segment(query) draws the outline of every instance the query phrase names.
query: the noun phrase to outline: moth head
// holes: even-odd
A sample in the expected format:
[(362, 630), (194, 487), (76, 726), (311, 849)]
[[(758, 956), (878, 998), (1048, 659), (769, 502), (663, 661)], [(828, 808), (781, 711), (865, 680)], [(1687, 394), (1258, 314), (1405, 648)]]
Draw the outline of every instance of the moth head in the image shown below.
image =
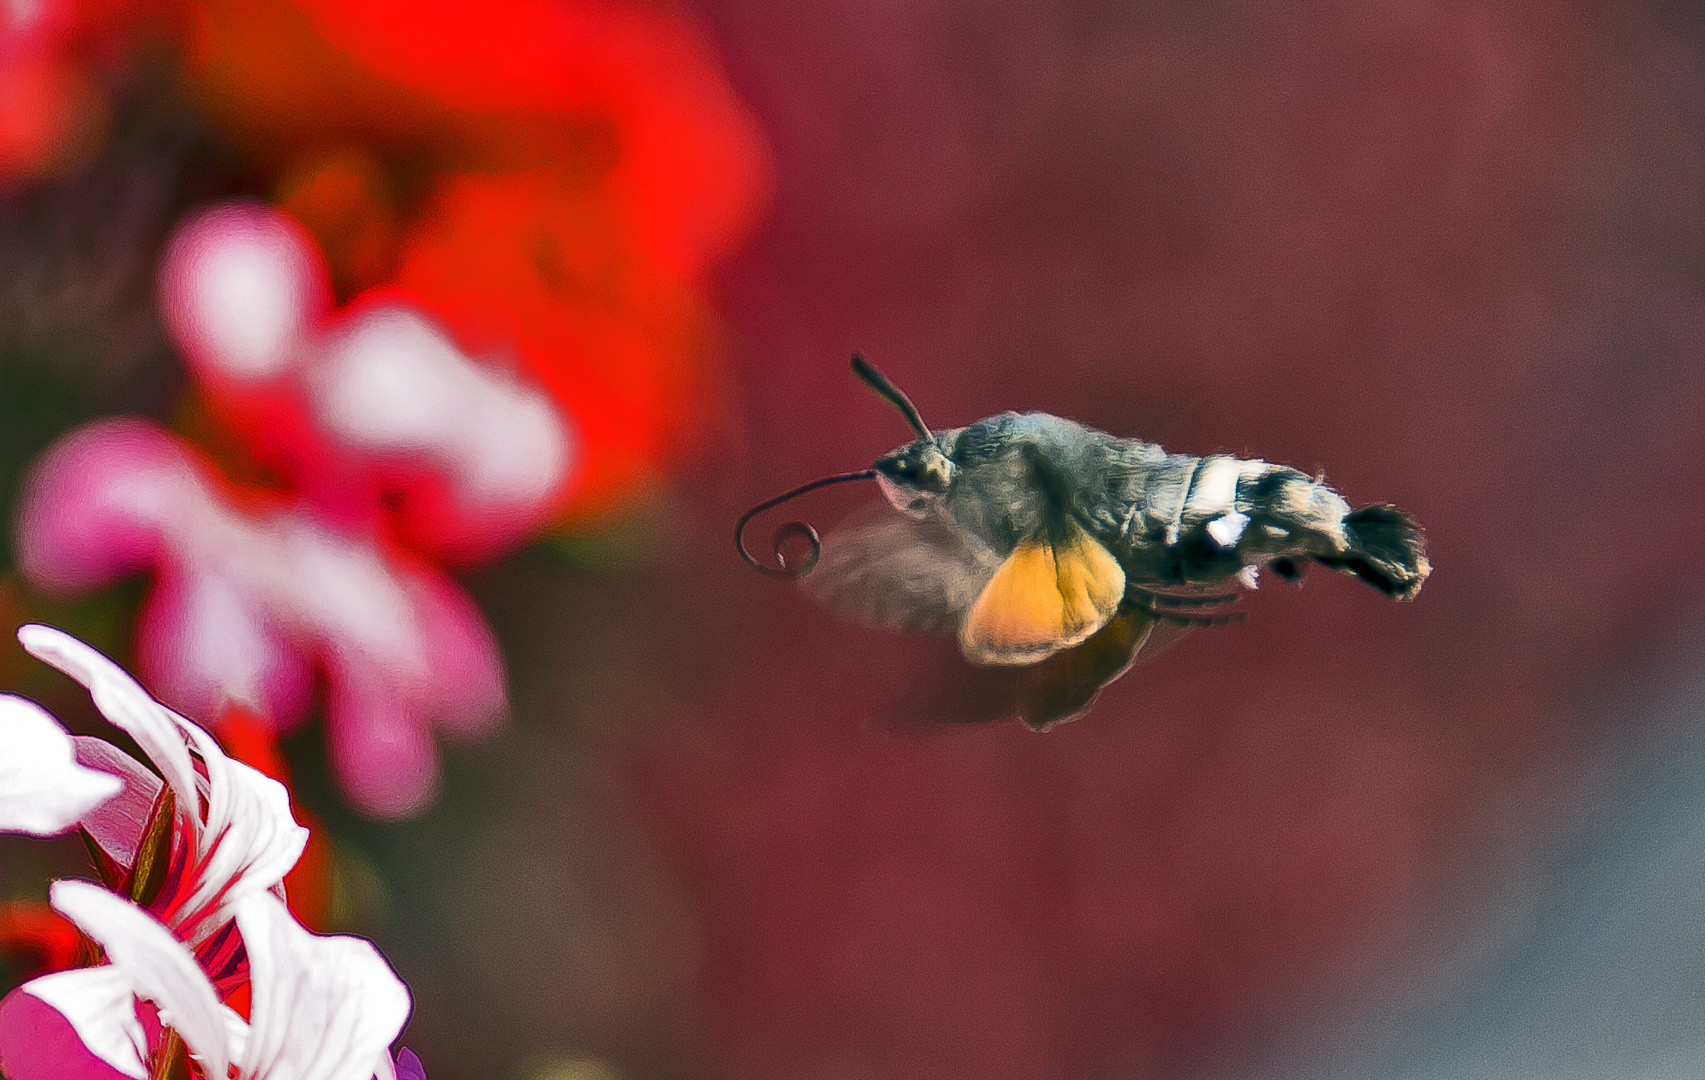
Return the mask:
[(947, 492), (952, 485), (957, 467), (933, 438), (928, 441), (920, 440), (898, 449), (878, 459), (873, 465), (878, 483), (889, 502), (901, 512), (916, 515), (926, 514), (939, 497)]
[[(880, 396), (899, 410), (919, 437), (917, 441), (882, 457), (872, 468), (820, 478), (751, 507), (736, 523), (735, 549), (748, 564), (770, 576), (794, 580), (810, 572), (821, 554), (820, 535), (807, 523), (796, 521), (783, 524), (772, 537), (773, 566), (765, 563), (747, 548), (744, 537), (747, 525), (756, 515), (823, 486), (875, 478), (890, 502), (902, 512), (919, 519), (928, 515), (936, 502), (951, 487), (956, 469), (940, 439), (925, 425), (915, 406), (889, 379), (856, 352), (851, 360), (854, 373)], [(784, 546), (803, 542), (810, 548), (802, 555), (785, 553)], [(949, 432), (947, 446), (953, 446), (957, 432)]]
[(919, 438), (877, 460), (872, 468), (884, 494), (896, 509), (913, 516), (928, 514), (935, 501), (951, 487), (956, 469), (936, 434), (932, 433), (909, 398), (886, 377), (856, 352), (852, 359), (852, 367), (859, 378), (902, 413)]

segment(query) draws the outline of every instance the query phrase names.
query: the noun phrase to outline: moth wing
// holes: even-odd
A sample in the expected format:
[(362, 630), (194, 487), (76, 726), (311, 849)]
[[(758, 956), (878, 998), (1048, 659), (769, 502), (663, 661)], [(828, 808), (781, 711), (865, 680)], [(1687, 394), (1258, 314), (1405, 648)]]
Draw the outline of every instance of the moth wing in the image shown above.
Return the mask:
[(921, 520), (904, 517), (883, 502), (825, 537), (819, 562), (800, 582), (808, 595), (842, 616), (869, 627), (910, 632), (954, 632), (999, 565), (999, 557), (946, 520), (934, 515)]
[(1055, 542), (1044, 536), (1022, 541), (996, 570), (971, 605), (959, 630), (961, 650), (970, 663), (989, 665), (1030, 665), (1084, 642), (1109, 623), (1125, 595), (1126, 577), (1116, 558), (1077, 523), (1068, 519), (1062, 540)]
[(1152, 615), (1131, 605), (1122, 605), (1101, 629), (1077, 646), (1054, 653), (1036, 665), (1021, 670), (1018, 684), (1017, 711), (1022, 721), (1038, 731), (1079, 717), (1088, 712), (1103, 689), (1121, 676), (1131, 667), (1156, 626)]
[(1103, 690), (1126, 673), (1139, 659), (1146, 660), (1157, 641), (1164, 641), (1172, 627), (1154, 622), (1148, 612), (1123, 604), (1117, 614), (1095, 636), (1073, 648), (1061, 651), (1032, 667), (968, 665), (954, 641), (919, 638), (908, 644), (904, 655), (894, 658), (894, 688), (870, 718), (878, 727), (904, 734), (923, 735), (946, 728), (1019, 719), (1038, 731), (1087, 714)]

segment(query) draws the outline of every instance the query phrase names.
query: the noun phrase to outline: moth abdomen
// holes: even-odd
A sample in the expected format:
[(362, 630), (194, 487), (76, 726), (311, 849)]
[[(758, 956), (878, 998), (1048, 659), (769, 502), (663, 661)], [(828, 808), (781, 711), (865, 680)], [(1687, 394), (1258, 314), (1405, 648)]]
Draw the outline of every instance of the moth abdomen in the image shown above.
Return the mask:
[(1390, 504), (1372, 504), (1353, 510), (1343, 520), (1348, 555), (1316, 557), (1323, 564), (1350, 572), (1397, 599), (1413, 599), (1432, 569), (1425, 555), (1424, 537), (1409, 514)]

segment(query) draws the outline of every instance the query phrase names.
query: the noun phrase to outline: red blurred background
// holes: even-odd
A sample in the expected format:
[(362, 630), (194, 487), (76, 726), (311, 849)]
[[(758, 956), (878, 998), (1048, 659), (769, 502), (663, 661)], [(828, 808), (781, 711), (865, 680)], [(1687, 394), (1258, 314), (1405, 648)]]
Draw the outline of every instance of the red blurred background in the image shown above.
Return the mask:
[[(313, 732), (286, 743), (301, 796), (366, 868), (364, 920), (418, 998), (408, 1037), (436, 1079), (545, 1075), (582, 1057), (627, 1078), (1076, 1080), (1254, 1074), (1336, 1045), (1396, 1046), (1411, 1014), (1453, 1030), (1423, 1005), (1468, 997), (1533, 928), (1525, 916), (1593, 870), (1569, 841), (1629, 784), (1698, 785), (1629, 771), (1651, 739), (1698, 716), (1699, 607), (1705, 528), (1705, 17), (1679, 3), (938, 3), (701, 1), (691, 11), (769, 149), (768, 206), (698, 277), (647, 239), (634, 311), (673, 312), (680, 281), (702, 282), (714, 320), (670, 324), (713, 342), (677, 414), (659, 410), (641, 451), (692, 430), (672, 456), (613, 471), (605, 515), (466, 576), (509, 665), (512, 725), (488, 745), (449, 752), (443, 798), (420, 820), (383, 826), (354, 818), (335, 797)], [(1320, 471), (1353, 501), (1399, 502), (1427, 527), (1436, 574), (1412, 606), (1327, 575), (1255, 595), (1247, 623), (1198, 633), (1116, 684), (1088, 719), (1040, 736), (1013, 726), (900, 735), (863, 722), (893, 692), (910, 641), (849, 627), (738, 563), (728, 533), (746, 505), (819, 474), (859, 467), (908, 437), (899, 419), (846, 372), (853, 347), (882, 365), (938, 427), (1008, 409), (1044, 409), (1186, 452), (1231, 451)], [(233, 136), (193, 110), (157, 107), (86, 165), (4, 203), (5, 335), (14, 352), (63, 325), (92, 338), (65, 421), (102, 410), (170, 414), (181, 378), (149, 315), (147, 246), (184, 206), (254, 184), (219, 156)], [(1681, 993), (1666, 1033), (1705, 1031)], [(857, 501), (837, 492), (809, 507), (827, 522)], [(484, 247), (449, 224), (435, 240)], [(1646, 708), (1670, 693), (1669, 725)]]

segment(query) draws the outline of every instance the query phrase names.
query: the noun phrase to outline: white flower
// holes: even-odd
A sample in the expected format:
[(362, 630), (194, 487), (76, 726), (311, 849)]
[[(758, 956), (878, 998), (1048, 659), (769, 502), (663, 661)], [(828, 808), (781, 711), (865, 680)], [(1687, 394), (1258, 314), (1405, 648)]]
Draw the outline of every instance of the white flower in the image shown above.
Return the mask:
[(177, 828), (188, 864), (171, 895), (155, 899), (153, 907), (181, 938), (194, 948), (212, 937), (246, 896), (276, 889), (303, 852), (309, 833), (291, 817), (288, 790), (276, 780), (226, 756), (208, 733), (151, 698), (128, 674), (96, 650), (58, 630), (32, 624), (19, 629), (19, 639), (28, 652), (73, 677), (88, 689), (97, 707), (112, 724), (128, 733), (159, 769), (174, 797)]
[(77, 764), (70, 735), (50, 715), (32, 703), (10, 695), (0, 695), (0, 831), (50, 836), (71, 828), (87, 813), (116, 795), (123, 786), (117, 777)]
[[(407, 991), (372, 945), (357, 938), (316, 936), (297, 923), (282, 900), (282, 881), (305, 847), (308, 832), (294, 821), (284, 785), (225, 755), (207, 732), (153, 700), (133, 679), (99, 652), (55, 629), (27, 625), (18, 634), (26, 649), (85, 685), (104, 717), (131, 736), (163, 775), (163, 781), (111, 745), (85, 737), (74, 741), (49, 715), (21, 699), (0, 696), (0, 828), (48, 834), (79, 824), (127, 876), (143, 858), (172, 860), (144, 907), (104, 887), (72, 879), (53, 883), (50, 902), (100, 948), (108, 963), (32, 979), (0, 1003), (0, 1067), (19, 1080), (62, 1078), (92, 1056), (127, 1077), (146, 1080), (171, 1047), (161, 1028), (174, 1032), (206, 1078), (252, 1080), (395, 1080), (388, 1049), (411, 1009)], [(245, 981), (251, 994), (247, 1021), (219, 1000)], [(76, 1037), (39, 1038), (43, 1016)], [(141, 1001), (154, 1005), (159, 1026), (137, 1012)], [(151, 823), (164, 823), (170, 805), (169, 846)]]
[(388, 1048), (406, 1021), (411, 1004), (408, 992), (371, 943), (353, 937), (313, 935), (296, 922), (283, 903), (269, 893), (252, 893), (236, 904), (236, 922), (248, 952), (251, 995), (249, 1022), (219, 1003), (213, 987), (188, 949), (146, 911), (100, 887), (77, 881), (59, 881), (51, 889), (52, 904), (106, 951), (110, 964), (46, 976), (23, 985), (19, 992), (39, 998), (63, 1014), (91, 1052), (126, 1076), (145, 1080), (151, 1051), (135, 1010), (137, 998), (153, 1002), (163, 1024), (178, 1033), (206, 1076), (224, 1078), (231, 1064), (240, 1080), (364, 1080), (395, 1075)]

